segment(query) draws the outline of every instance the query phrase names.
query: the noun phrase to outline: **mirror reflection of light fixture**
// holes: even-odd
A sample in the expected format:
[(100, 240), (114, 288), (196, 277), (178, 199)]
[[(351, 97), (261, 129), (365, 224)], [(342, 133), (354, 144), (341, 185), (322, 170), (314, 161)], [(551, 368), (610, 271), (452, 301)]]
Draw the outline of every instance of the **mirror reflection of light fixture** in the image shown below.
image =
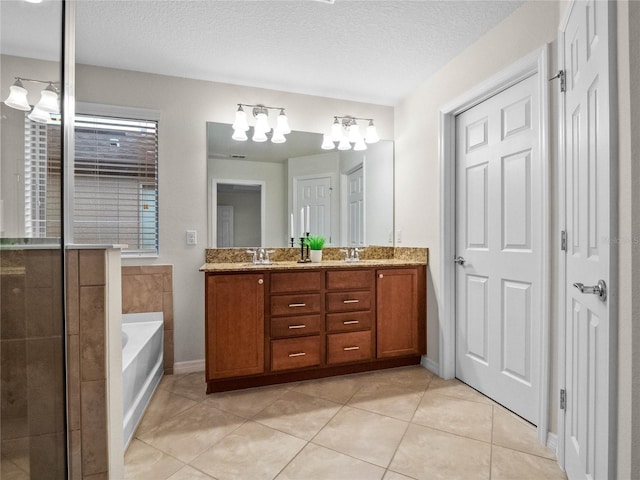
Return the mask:
[[(51, 121), (51, 114), (56, 115), (60, 113), (59, 104), (59, 91), (55, 82), (19, 77), (14, 77), (17, 79), (10, 88), (10, 93), (8, 97), (3, 103), (12, 108), (24, 111), (32, 110), (28, 116), (30, 120), (41, 123), (47, 123)], [(24, 87), (23, 82), (46, 84), (48, 86), (41, 91), (41, 97), (37, 104), (31, 109), (27, 98), (28, 92)]]
[(268, 140), (267, 134), (272, 131), (268, 118), (269, 110), (279, 110), (276, 126), (271, 137), (271, 143), (282, 143), (286, 142), (285, 134), (291, 133), (288, 120), (283, 107), (271, 107), (260, 104), (252, 105), (239, 103), (236, 112), (235, 120), (232, 126), (234, 132), (232, 136), (232, 140), (243, 141), (249, 140), (246, 133), (250, 128), (247, 119), (247, 115), (243, 107), (248, 107), (252, 108), (252, 114), (256, 121), (252, 138), (253, 142), (264, 142)]
[[(336, 147), (336, 142), (338, 150), (348, 150), (352, 148), (351, 144), (354, 144), (353, 149), (357, 151), (367, 150), (367, 144), (372, 144), (380, 141), (373, 119), (369, 118), (362, 118), (350, 116), (335, 116), (334, 121), (331, 127), (331, 133), (323, 135), (323, 140), (321, 148), (325, 150), (330, 150)], [(356, 120), (364, 120), (369, 122), (363, 137)]]

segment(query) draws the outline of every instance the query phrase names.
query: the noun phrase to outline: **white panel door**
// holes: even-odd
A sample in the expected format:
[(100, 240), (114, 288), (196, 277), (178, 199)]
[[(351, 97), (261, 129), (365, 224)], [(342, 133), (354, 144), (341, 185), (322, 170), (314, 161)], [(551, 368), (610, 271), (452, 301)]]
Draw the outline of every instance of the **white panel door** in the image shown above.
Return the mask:
[(539, 148), (539, 132), (537, 75), (533, 75), (457, 116), (456, 125), (456, 253), (465, 260), (456, 267), (456, 377), (535, 424), (538, 420), (539, 366), (542, 273), (541, 236), (542, 169)]
[(564, 34), (564, 56), (566, 76), (564, 123), (566, 150), (566, 219), (567, 239), (566, 266), (565, 369), (566, 409), (564, 415), (564, 437), (565, 467), (570, 479), (612, 479), (612, 440), (609, 429), (615, 386), (610, 370), (613, 365), (610, 341), (614, 339), (610, 329), (611, 317), (611, 301), (590, 293), (582, 292), (573, 285), (596, 286), (601, 279), (609, 286), (612, 278), (610, 262), (611, 246), (609, 240), (615, 233), (611, 228), (611, 203), (610, 106), (608, 25), (610, 2), (581, 0), (574, 3)]
[(331, 241), (331, 210), (332, 192), (331, 177), (318, 177), (297, 180), (297, 211), (308, 205), (310, 208), (310, 233), (314, 236), (323, 236), (329, 244)]
[(348, 175), (347, 180), (348, 195), (347, 200), (348, 207), (347, 214), (347, 220), (348, 242), (349, 246), (364, 246), (364, 189), (363, 168), (361, 167)]
[(217, 248), (234, 247), (234, 207), (230, 205), (217, 205), (216, 227), (217, 237)]

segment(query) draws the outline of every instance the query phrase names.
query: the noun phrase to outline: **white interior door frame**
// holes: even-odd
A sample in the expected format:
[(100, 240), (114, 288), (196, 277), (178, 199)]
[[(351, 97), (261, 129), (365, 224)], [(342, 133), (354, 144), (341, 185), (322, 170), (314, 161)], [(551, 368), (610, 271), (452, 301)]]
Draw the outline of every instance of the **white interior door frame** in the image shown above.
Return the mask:
[[(455, 376), (456, 349), (455, 302), (455, 266), (454, 261), (456, 245), (455, 217), (456, 207), (456, 174), (455, 170), (456, 156), (456, 115), (476, 105), (532, 75), (538, 74), (539, 104), (540, 158), (542, 162), (542, 201), (544, 206), (549, 206), (549, 105), (548, 66), (550, 45), (546, 45), (528, 55), (441, 108), (440, 113), (439, 152), (441, 177), (440, 182), (440, 242), (441, 246), (440, 261), (441, 271), (440, 276), (441, 300), (439, 306), (440, 334), (439, 343), (439, 375), (447, 380)], [(546, 444), (548, 435), (550, 342), (550, 289), (542, 289), (542, 318), (540, 324), (540, 371), (538, 439)], [(544, 208), (542, 214), (542, 235), (541, 252), (543, 260), (541, 285), (550, 285), (551, 261), (549, 247), (550, 217), (548, 208)]]
[(211, 248), (217, 248), (217, 238), (216, 234), (217, 222), (217, 184), (255, 185), (261, 186), (261, 211), (260, 215), (261, 221), (261, 243), (264, 243), (266, 232), (265, 224), (266, 216), (266, 182), (262, 180), (228, 179), (223, 179), (211, 178), (208, 193), (209, 218), (208, 233), (208, 243)]

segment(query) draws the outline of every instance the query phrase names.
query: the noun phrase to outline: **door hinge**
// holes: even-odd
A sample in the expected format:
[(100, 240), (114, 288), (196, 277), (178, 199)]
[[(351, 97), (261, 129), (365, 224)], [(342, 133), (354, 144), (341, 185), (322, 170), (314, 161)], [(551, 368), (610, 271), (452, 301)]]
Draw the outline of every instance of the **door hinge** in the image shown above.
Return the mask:
[(560, 409), (562, 410), (566, 410), (566, 391), (565, 389), (561, 389), (560, 392)]
[(559, 70), (557, 74), (549, 79), (549, 81), (556, 79), (560, 79), (560, 91), (562, 92), (566, 92), (566, 75), (564, 70)]
[(565, 230), (561, 231), (561, 249), (562, 251), (566, 251), (567, 249), (567, 234)]

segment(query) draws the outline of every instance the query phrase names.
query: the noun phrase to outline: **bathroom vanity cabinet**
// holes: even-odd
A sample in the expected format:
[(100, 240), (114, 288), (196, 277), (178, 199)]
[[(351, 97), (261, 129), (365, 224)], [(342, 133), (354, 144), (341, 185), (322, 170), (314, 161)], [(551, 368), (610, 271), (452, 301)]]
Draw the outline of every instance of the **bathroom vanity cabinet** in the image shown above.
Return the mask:
[(294, 269), (262, 268), (258, 271), (205, 271), (206, 309), (206, 377), (208, 393), (248, 387), (309, 379), (420, 363), (421, 355), (426, 354), (426, 266), (422, 265), (388, 266), (309, 267)]

